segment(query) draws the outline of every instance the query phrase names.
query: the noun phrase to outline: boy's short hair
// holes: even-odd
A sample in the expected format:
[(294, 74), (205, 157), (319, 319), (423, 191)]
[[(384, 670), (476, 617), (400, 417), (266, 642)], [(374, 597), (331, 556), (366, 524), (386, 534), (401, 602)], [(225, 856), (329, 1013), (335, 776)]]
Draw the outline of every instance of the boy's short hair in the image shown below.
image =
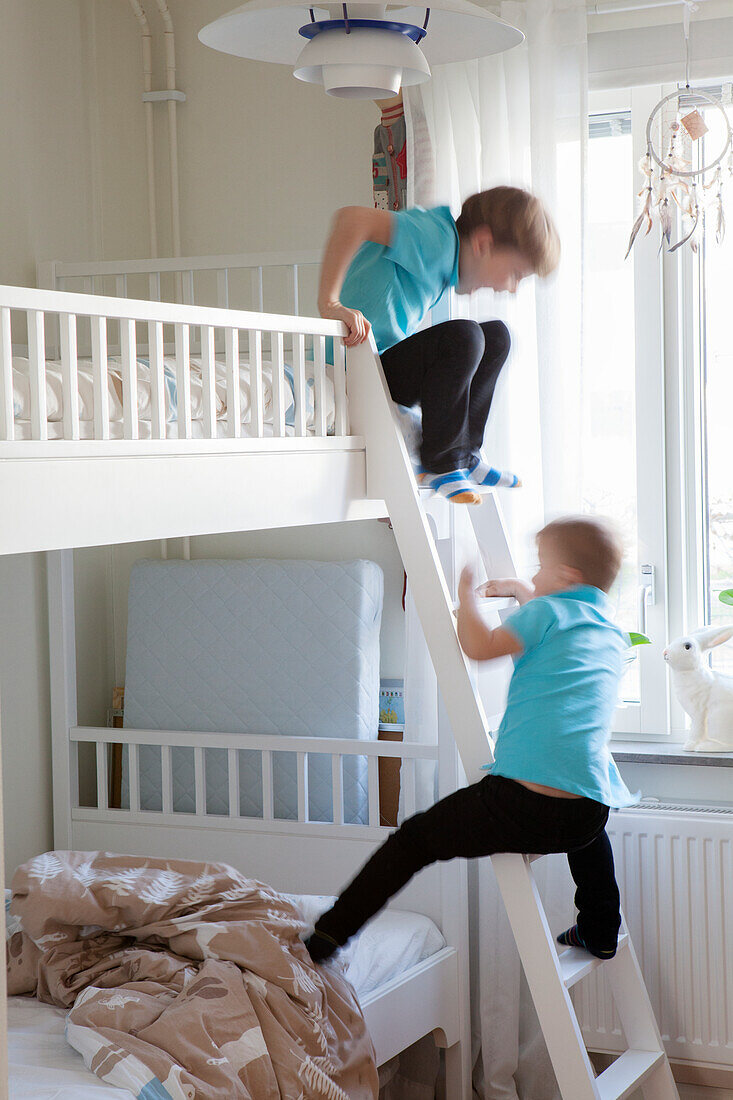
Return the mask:
[(562, 554), (562, 563), (580, 571), (585, 583), (608, 592), (618, 575), (623, 560), (623, 546), (619, 533), (611, 522), (603, 517), (591, 516), (568, 516), (559, 518), (546, 525), (537, 535), (537, 540), (551, 538)]
[(558, 266), (560, 255), (560, 243), (558, 233), (548, 212), (541, 200), (525, 190), (507, 186), (499, 186), (470, 196), (465, 202), (456, 223), (460, 238), (466, 238), (476, 229), (483, 226), (489, 227), (496, 246), (515, 248), (529, 261), (535, 274), (545, 278)]

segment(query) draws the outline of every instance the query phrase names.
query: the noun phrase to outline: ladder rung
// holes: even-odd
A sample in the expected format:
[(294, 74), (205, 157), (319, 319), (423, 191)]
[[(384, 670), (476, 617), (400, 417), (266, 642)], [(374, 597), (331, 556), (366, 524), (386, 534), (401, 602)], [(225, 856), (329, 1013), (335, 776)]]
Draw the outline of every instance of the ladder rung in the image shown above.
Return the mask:
[[(604, 961), (579, 948), (571, 947), (558, 954), (560, 964), (566, 988), (570, 988), (597, 968), (603, 965)], [(622, 933), (619, 937), (617, 951), (624, 949), (628, 946), (628, 933)]]
[[(513, 609), (518, 606), (514, 597), (480, 597), (477, 601), (477, 605), (479, 613), (486, 614), (496, 613), (503, 610)], [(454, 610), (458, 610), (458, 606), (457, 602), (454, 606)]]
[(664, 1051), (651, 1051), (628, 1049), (595, 1080), (599, 1100), (623, 1100), (633, 1092), (665, 1059)]

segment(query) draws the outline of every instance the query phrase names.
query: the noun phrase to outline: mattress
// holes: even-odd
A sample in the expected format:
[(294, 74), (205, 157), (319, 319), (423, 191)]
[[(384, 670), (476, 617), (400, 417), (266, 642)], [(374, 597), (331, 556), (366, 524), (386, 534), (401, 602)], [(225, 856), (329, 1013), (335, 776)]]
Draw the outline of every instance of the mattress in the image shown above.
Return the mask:
[[(378, 728), (379, 644), (384, 578), (380, 567), (371, 561), (327, 562), (256, 560), (139, 561), (132, 569), (129, 592), (124, 725), (130, 728), (375, 740)], [(365, 824), (368, 820), (367, 768), (366, 757), (344, 757), (344, 821)], [(276, 753), (273, 758), (274, 816), (284, 819), (297, 819), (297, 765), (294, 753)], [(322, 754), (308, 755), (309, 812), (311, 820), (333, 821), (331, 760)], [(261, 755), (252, 749), (239, 751), (240, 811), (243, 816), (262, 816)], [(229, 814), (227, 750), (211, 749), (205, 752), (207, 814)], [(173, 811), (195, 811), (193, 747), (172, 750)], [(159, 748), (144, 745), (139, 751), (141, 809), (162, 810), (162, 774)], [(129, 805), (127, 759), (123, 760), (123, 806)]]
[[(78, 385), (80, 430), (81, 438), (93, 438), (94, 400), (92, 360), (80, 358), (78, 362)], [(27, 358), (13, 357), (13, 372), (14, 416), (18, 425), (28, 425), (31, 419), (30, 364)], [(59, 360), (47, 360), (46, 365), (46, 390), (47, 420), (49, 425), (60, 424), (63, 419), (62, 368)], [(148, 359), (137, 358), (138, 393), (138, 413), (141, 437), (149, 436), (151, 417), (151, 373)], [(110, 356), (108, 360), (108, 391), (110, 423), (121, 426), (123, 413), (122, 364), (120, 357)], [(177, 376), (175, 359), (166, 357), (164, 361), (164, 381), (165, 411), (169, 437), (176, 438), (175, 426), (177, 419)], [(202, 359), (190, 356), (191, 413), (194, 424), (203, 425)], [(249, 360), (240, 355), (239, 366), (241, 423), (247, 427), (251, 418), (251, 381)], [(217, 360), (215, 374), (215, 407), (217, 420), (225, 422), (228, 418), (226, 371), (225, 363)], [(271, 361), (262, 361), (263, 422), (273, 425), (273, 365)], [(295, 413), (293, 370), (286, 364), (285, 369), (285, 423), (292, 428)], [(314, 381), (312, 360), (306, 363), (306, 425), (311, 431), (314, 427)], [(334, 419), (334, 397), (331, 376), (332, 368), (328, 368), (324, 387), (327, 429), (332, 430)]]
[[(8, 1001), (9, 1100), (134, 1100), (132, 1093), (106, 1085), (87, 1069), (80, 1055), (67, 1044), (64, 1035), (66, 1012), (28, 997), (10, 997)], [(420, 914), (387, 910), (370, 922), (342, 954), (342, 960), (331, 965), (342, 965), (358, 996), (364, 996), (445, 946), (444, 938), (431, 920)], [(331, 899), (309, 896), (295, 899), (307, 921), (313, 920), (330, 903)]]

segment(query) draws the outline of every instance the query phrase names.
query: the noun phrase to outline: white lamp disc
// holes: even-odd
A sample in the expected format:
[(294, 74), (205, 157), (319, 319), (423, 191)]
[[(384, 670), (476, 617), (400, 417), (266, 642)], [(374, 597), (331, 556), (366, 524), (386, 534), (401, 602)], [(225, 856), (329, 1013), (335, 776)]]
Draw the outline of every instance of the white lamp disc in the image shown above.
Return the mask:
[[(204, 27), (198, 34), (202, 43), (219, 51), (250, 59), (295, 66), (305, 42), (298, 29), (311, 21), (310, 7), (287, 0), (250, 0), (241, 6)], [(522, 32), (468, 0), (440, 0), (429, 4), (430, 14), (426, 35), (418, 44), (429, 66), (487, 56), (512, 48), (524, 40)], [(363, 18), (369, 8), (374, 9), (374, 17), (422, 26), (426, 16), (426, 7), (386, 5), (378, 0), (358, 0), (359, 15)], [(322, 6), (312, 8), (316, 21), (333, 19), (333, 12)]]

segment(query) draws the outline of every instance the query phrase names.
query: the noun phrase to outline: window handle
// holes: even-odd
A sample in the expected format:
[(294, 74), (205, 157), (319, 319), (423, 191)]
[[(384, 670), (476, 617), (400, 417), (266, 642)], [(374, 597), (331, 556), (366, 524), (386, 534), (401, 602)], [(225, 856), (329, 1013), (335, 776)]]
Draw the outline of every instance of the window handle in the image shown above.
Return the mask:
[(656, 572), (654, 564), (645, 563), (640, 566), (641, 583), (638, 589), (638, 628), (641, 634), (647, 634), (647, 605), (656, 603), (656, 593), (655, 588)]

